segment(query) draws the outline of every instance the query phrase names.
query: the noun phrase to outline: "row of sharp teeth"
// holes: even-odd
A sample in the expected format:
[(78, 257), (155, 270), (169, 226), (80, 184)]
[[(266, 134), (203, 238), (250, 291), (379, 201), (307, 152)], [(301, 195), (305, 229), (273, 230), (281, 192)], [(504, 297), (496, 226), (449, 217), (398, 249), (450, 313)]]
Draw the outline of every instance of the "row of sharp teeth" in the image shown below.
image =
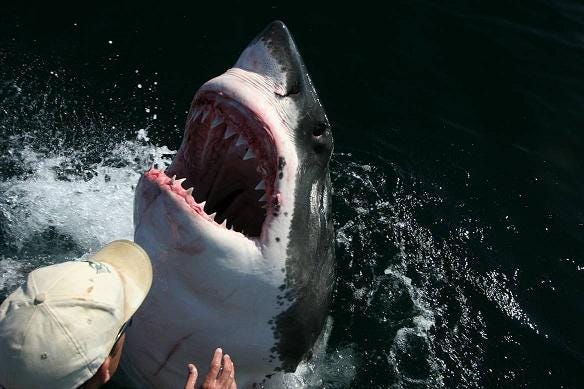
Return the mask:
[[(255, 153), (251, 148), (246, 138), (242, 134), (237, 132), (229, 123), (226, 127), (223, 137), (224, 140), (228, 139), (233, 136), (237, 134), (239, 135), (235, 144), (236, 147), (243, 146), (247, 148), (247, 150), (243, 157), (243, 161), (257, 157)], [(199, 119), (201, 123), (205, 122), (211, 112), (210, 108), (205, 107), (201, 110), (197, 110), (194, 114), (192, 118), (193, 122)], [(220, 115), (216, 115), (211, 122), (210, 127), (211, 131), (216, 131), (216, 128), (225, 122)]]
[[(242, 134), (238, 134), (232, 126), (226, 125), (225, 132), (223, 135), (223, 140), (228, 139), (237, 134), (239, 135), (235, 144), (236, 147), (243, 146), (247, 148), (247, 150), (243, 157), (243, 161), (257, 157), (256, 155), (249, 145), (246, 138)], [(193, 121), (196, 121), (201, 115), (201, 124), (205, 121), (211, 113), (211, 109), (206, 105), (202, 110), (197, 110), (193, 115)], [(220, 116), (218, 115), (213, 118), (210, 125), (211, 131), (215, 131), (220, 125), (224, 123)], [(266, 190), (266, 184), (263, 179), (261, 180), (254, 189), (257, 190)], [(266, 193), (257, 201), (264, 202), (268, 201), (268, 195)], [(263, 204), (262, 208), (267, 208), (267, 206)]]
[[(182, 183), (187, 179), (185, 178), (177, 179), (174, 174), (170, 181), (171, 186), (177, 183), (182, 187)], [(255, 190), (261, 190), (265, 191), (266, 186), (264, 180), (260, 180), (260, 182), (256, 185)], [(186, 189), (186, 193), (194, 199), (193, 195), (194, 187), (189, 187), (191, 188)], [(262, 197), (257, 202), (268, 202), (268, 196), (265, 192)], [(205, 209), (206, 201), (199, 203), (194, 202), (205, 212), (204, 207)], [(215, 219), (217, 212), (213, 212), (215, 213), (208, 215), (212, 220), (219, 224)], [(227, 228), (227, 219), (225, 219), (220, 225), (225, 228)], [(262, 206), (264, 209), (268, 207), (267, 203)], [(233, 224), (230, 228), (230, 230), (233, 230)]]

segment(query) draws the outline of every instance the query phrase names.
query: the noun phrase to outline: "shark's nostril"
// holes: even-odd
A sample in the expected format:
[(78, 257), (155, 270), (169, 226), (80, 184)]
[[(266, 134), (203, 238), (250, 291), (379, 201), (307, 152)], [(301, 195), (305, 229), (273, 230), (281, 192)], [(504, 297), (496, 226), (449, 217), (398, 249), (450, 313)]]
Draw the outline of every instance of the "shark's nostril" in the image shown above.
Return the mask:
[(288, 85), (286, 92), (287, 93), (281, 94), (277, 92), (276, 91), (276, 96), (283, 98), (283, 97), (287, 97), (296, 95), (300, 93), (300, 86), (298, 82), (293, 82), (292, 84)]

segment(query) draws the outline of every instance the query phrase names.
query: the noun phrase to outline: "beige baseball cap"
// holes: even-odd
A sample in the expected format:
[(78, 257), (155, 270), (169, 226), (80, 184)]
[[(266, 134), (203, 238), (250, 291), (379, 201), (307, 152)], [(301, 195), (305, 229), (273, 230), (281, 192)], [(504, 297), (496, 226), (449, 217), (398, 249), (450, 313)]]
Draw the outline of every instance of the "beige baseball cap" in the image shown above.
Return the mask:
[(152, 282), (152, 267), (147, 253), (135, 243), (125, 240), (120, 240), (109, 243), (89, 259), (61, 263), (36, 269), (29, 274), (25, 283), (11, 294), (0, 306), (0, 384), (9, 389), (32, 389), (39, 388), (72, 389), (78, 387), (94, 375), (110, 353), (120, 329), (133, 315), (146, 297)]

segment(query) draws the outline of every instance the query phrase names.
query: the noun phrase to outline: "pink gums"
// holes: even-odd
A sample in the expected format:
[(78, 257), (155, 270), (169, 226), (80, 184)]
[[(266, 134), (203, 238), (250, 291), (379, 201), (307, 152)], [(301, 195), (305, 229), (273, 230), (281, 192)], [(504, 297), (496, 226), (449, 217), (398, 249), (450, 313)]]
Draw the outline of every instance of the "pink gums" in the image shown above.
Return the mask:
[(224, 228), (223, 226), (215, 222), (213, 218), (206, 214), (202, 206), (196, 202), (192, 196), (181, 185), (178, 181), (169, 177), (162, 171), (153, 168), (144, 173), (144, 177), (153, 183), (157, 184), (161, 190), (171, 192), (177, 199), (181, 199), (197, 214), (216, 225)]

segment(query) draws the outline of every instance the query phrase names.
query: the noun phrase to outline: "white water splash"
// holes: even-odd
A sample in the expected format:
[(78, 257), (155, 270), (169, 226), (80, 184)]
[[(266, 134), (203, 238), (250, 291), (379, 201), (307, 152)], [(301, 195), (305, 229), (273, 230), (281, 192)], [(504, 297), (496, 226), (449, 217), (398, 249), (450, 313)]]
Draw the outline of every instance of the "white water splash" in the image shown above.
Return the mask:
[[(110, 241), (118, 239), (133, 239), (133, 211), (134, 189), (142, 171), (147, 168), (148, 161), (164, 165), (170, 162), (163, 156), (174, 153), (166, 147), (158, 147), (143, 143), (148, 135), (143, 130), (138, 133), (138, 140), (122, 142), (98, 163), (87, 166), (83, 165), (80, 154), (72, 150), (66, 150), (54, 155), (41, 154), (26, 145), (20, 150), (11, 150), (11, 154), (18, 155), (17, 161), (27, 173), (0, 182), (0, 212), (2, 232), (8, 253), (3, 253), (0, 262), (0, 290), (8, 291), (22, 281), (25, 271), (29, 271), (32, 264), (39, 266), (73, 259), (68, 252), (48, 254), (42, 248), (50, 247), (55, 236), (63, 237), (80, 251), (87, 254), (94, 252)], [(47, 236), (42, 235), (48, 231), (52, 232)], [(39, 245), (44, 238), (48, 241)]]

